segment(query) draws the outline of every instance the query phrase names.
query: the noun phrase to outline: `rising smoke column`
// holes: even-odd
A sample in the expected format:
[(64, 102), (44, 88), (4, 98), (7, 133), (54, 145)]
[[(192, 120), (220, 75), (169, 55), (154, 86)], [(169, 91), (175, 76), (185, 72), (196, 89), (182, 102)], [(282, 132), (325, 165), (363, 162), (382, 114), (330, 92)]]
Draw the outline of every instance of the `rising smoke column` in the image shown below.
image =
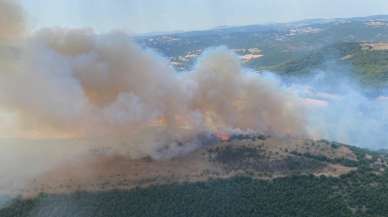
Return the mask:
[(3, 41), (5, 40), (10, 41), (14, 40), (15, 38), (19, 38), (23, 33), (25, 25), (24, 20), (24, 16), (23, 11), (15, 1), (9, 0), (0, 0), (0, 40)]
[[(166, 60), (149, 50), (142, 50), (126, 34), (116, 33), (97, 35), (90, 30), (78, 29), (45, 29), (36, 33), (25, 41), (15, 68), (11, 73), (5, 73), (0, 80), (0, 105), (17, 113), (24, 128), (39, 132), (40, 136), (47, 137), (58, 135), (66, 137), (92, 138), (101, 137), (120, 140), (119, 143), (125, 143), (131, 152), (149, 154), (159, 147), (150, 138), (167, 143), (205, 132), (212, 133), (219, 131), (238, 129), (280, 135), (295, 135), (303, 133), (303, 120), (300, 114), (296, 97), (287, 93), (275, 84), (241, 68), (238, 57), (224, 48), (213, 49), (203, 54), (194, 70), (181, 75), (171, 68)], [(137, 144), (133, 141), (140, 134), (142, 138), (143, 143)]]
[[(185, 141), (200, 134), (223, 132), (234, 130), (250, 131), (282, 136), (304, 134), (303, 118), (298, 99), (293, 95), (286, 92), (279, 85), (241, 67), (238, 56), (224, 48), (211, 49), (202, 55), (193, 71), (179, 74), (170, 66), (168, 61), (152, 51), (140, 47), (127, 35), (122, 33), (96, 34), (90, 29), (69, 29), (59, 28), (43, 29), (22, 38), (24, 31), (23, 11), (14, 3), (9, 1), (1, 0), (0, 5), (5, 14), (0, 15), (1, 20), (3, 41), (8, 47), (12, 47), (16, 54), (13, 58), (2, 58), (0, 84), (0, 108), (12, 112), (18, 122), (18, 136), (29, 138), (80, 138), (94, 140), (107, 144), (133, 157), (153, 156), (159, 150), (168, 147), (174, 150), (177, 141)], [(18, 43), (8, 43), (9, 38), (18, 39)]]

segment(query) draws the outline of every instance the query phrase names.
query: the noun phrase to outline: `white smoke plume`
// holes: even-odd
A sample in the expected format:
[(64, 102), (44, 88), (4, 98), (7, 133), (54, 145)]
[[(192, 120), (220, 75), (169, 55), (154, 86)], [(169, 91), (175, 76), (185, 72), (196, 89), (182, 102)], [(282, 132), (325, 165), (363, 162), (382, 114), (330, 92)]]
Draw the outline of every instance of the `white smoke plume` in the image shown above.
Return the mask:
[(360, 86), (352, 77), (352, 73), (346, 70), (336, 66), (334, 70), (330, 68), (325, 70), (317, 70), (306, 80), (293, 82), (289, 89), (301, 98), (304, 99), (305, 105), (306, 128), (310, 136), (317, 138), (321, 138), (370, 149), (388, 149), (388, 138), (386, 134), (388, 127), (388, 99), (386, 91), (380, 91), (376, 94), (369, 94), (365, 91), (365, 87)]

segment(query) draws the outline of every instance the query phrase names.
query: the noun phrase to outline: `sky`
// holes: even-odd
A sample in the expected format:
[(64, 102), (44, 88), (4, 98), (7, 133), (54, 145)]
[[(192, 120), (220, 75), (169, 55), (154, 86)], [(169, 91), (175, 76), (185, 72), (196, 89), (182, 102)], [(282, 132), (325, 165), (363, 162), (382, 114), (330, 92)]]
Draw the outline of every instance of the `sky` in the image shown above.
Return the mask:
[(294, 21), (303, 19), (363, 16), (382, 14), (388, 14), (388, 0), (20, 0), (29, 18), (31, 29), (56, 26), (67, 27), (86, 27), (93, 28), (99, 32), (106, 32), (112, 30), (120, 30), (135, 33), (157, 32), (206, 29), (218, 26), (233, 25), (262, 24), (266, 23)]

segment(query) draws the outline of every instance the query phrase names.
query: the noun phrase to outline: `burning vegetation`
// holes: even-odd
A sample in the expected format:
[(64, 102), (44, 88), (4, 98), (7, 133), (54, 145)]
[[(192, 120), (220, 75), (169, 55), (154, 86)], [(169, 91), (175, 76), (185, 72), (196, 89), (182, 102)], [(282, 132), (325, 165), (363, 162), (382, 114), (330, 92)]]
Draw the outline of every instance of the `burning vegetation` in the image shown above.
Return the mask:
[(155, 151), (174, 141), (186, 140), (200, 134), (216, 134), (223, 140), (227, 140), (229, 132), (237, 131), (262, 133), (281, 136), (292, 135), (304, 135), (304, 120), (300, 100), (273, 81), (241, 67), (239, 57), (224, 47), (206, 50), (199, 59), (196, 67), (191, 72), (179, 73), (170, 67), (168, 61), (151, 51), (142, 49), (132, 41), (128, 35), (121, 33), (111, 33), (104, 35), (99, 35), (88, 29), (44, 29), (30, 35), (23, 35), (19, 41), (12, 45), (18, 52), (17, 58), (11, 59), (2, 64), (0, 83), (0, 107), (15, 115), (19, 127), (15, 127), (8, 135), (26, 138), (77, 138), (103, 140), (113, 146), (120, 144), (117, 151), (135, 158), (154, 155)]

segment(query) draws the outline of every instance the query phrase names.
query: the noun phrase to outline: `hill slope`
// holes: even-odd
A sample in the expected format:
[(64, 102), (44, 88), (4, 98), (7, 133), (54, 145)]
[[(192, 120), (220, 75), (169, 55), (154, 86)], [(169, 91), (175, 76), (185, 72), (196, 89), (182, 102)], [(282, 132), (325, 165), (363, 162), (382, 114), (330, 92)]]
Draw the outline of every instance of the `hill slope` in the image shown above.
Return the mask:
[(357, 157), (347, 146), (325, 141), (317, 141), (304, 139), (268, 137), (260, 135), (235, 135), (227, 141), (220, 141), (215, 138), (215, 143), (186, 155), (175, 157), (171, 159), (152, 160), (148, 158), (135, 160), (121, 156), (108, 154), (103, 151), (94, 150), (88, 155), (79, 160), (66, 163), (32, 180), (26, 188), (19, 191), (24, 195), (36, 195), (40, 192), (51, 193), (64, 193), (78, 191), (97, 191), (117, 189), (129, 189), (136, 187), (174, 183), (205, 181), (212, 179), (224, 179), (239, 176), (248, 176), (260, 179), (269, 179), (294, 175), (314, 174), (318, 175), (339, 176), (356, 169), (352, 163), (357, 162)]
[[(160, 161), (154, 161), (150, 159), (132, 160), (121, 158), (96, 156), (96, 161), (87, 160), (87, 164), (60, 168), (36, 180), (32, 186), (39, 186), (33, 193), (46, 192), (37, 196), (31, 192), (27, 192), (31, 197), (16, 199), (6, 208), (0, 210), (0, 217), (49, 216), (70, 216), (74, 217), (103, 216), (284, 216), (386, 216), (388, 212), (385, 205), (388, 201), (388, 177), (385, 153), (376, 153), (336, 143), (300, 139), (267, 137), (259, 135), (236, 135), (228, 140), (197, 151), (186, 156)], [(65, 176), (60, 176), (60, 171), (71, 168)], [(89, 179), (92, 170), (95, 176)]]
[(192, 68), (200, 54), (209, 47), (226, 46), (236, 52), (241, 58), (245, 65), (260, 71), (265, 70), (275, 71), (282, 75), (287, 74), (299, 75), (317, 69), (322, 68), (322, 64), (346, 64), (348, 71), (353, 70), (357, 80), (367, 87), (378, 89), (385, 88), (388, 84), (387, 49), (386, 44), (388, 40), (388, 16), (379, 16), (339, 19), (317, 19), (283, 24), (257, 25), (238, 27), (233, 27), (192, 32), (165, 34), (164, 35), (139, 37), (138, 41), (145, 46), (156, 50), (171, 60), (171, 65), (180, 70), (188, 70)]
[(317, 69), (334, 71), (334, 69), (330, 69), (330, 67), (337, 66), (342, 66), (348, 68), (345, 70), (337, 70), (340, 77), (344, 75), (343, 72), (347, 71), (351, 72), (350, 76), (361, 83), (365, 87), (372, 87), (376, 89), (387, 87), (388, 83), (388, 43), (357, 43), (339, 43), (325, 47), (319, 50), (310, 53), (302, 57), (293, 59), (281, 64), (267, 68), (267, 69), (272, 70), (284, 75), (293, 76), (299, 76), (308, 74)]

